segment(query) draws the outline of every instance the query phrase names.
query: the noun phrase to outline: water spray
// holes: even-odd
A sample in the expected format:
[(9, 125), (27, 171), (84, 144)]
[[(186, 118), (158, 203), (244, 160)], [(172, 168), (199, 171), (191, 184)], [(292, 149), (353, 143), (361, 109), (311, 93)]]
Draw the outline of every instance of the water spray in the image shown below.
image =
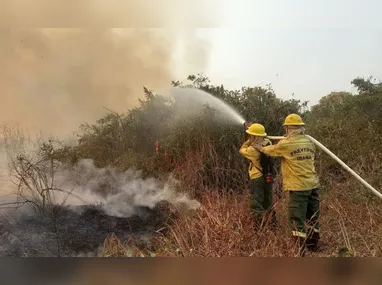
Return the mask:
[[(374, 188), (362, 178), (354, 171), (340, 159), (322, 144), (314, 138), (308, 135), (306, 135), (310, 140), (327, 154), (336, 161), (346, 170), (351, 174), (366, 187), (374, 194), (381, 199), (382, 199), (382, 194)], [(281, 140), (286, 138), (283, 136), (267, 136), (268, 139), (273, 140)]]
[[(189, 103), (192, 102), (196, 102), (201, 105), (207, 104), (216, 109), (217, 109), (227, 118), (229, 117), (232, 121), (242, 126), (247, 130), (251, 124), (244, 119), (239, 113), (226, 103), (218, 98), (208, 93), (198, 89), (188, 88), (176, 88), (171, 90), (175, 98), (180, 99), (184, 99), (186, 104), (185, 105), (186, 110), (192, 109)], [(312, 137), (307, 135), (310, 140), (327, 154), (336, 161), (352, 175), (366, 187), (375, 195), (381, 199), (382, 199), (382, 194), (375, 189), (363, 179), (354, 171), (323, 145)], [(275, 140), (280, 140), (286, 138), (283, 136), (267, 136), (268, 139)]]

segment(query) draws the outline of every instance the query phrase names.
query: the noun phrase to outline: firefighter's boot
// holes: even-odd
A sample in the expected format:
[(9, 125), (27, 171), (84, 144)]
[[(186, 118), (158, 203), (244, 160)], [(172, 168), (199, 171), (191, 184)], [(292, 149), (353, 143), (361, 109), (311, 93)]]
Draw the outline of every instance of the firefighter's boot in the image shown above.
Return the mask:
[(298, 256), (301, 257), (305, 257), (306, 249), (306, 238), (295, 236), (293, 236), (293, 243), (298, 246)]
[(309, 234), (306, 242), (306, 246), (308, 250), (312, 252), (316, 252), (319, 251), (318, 243), (320, 239), (320, 234), (318, 232), (314, 232), (310, 234)]

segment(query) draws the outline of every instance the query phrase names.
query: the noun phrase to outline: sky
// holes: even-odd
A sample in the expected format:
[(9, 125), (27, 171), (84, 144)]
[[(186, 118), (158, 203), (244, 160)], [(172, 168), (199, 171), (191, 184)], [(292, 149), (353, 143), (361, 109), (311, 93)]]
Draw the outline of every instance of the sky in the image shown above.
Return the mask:
[(218, 16), (214, 23), (220, 28), (197, 29), (197, 35), (209, 40), (210, 46), (208, 62), (205, 72), (214, 84), (223, 84), (228, 88), (240, 88), (244, 86), (262, 85), (271, 83), (278, 96), (285, 99), (293, 98), (309, 101), (309, 105), (316, 104), (320, 98), (332, 91), (343, 91), (356, 92), (350, 82), (356, 77), (365, 77), (372, 76), (382, 80), (382, 19), (379, 14), (382, 9), (382, 1), (378, 0), (355, 1), (351, 0), (330, 0), (313, 1), (290, 0), (286, 1), (276, 0), (261, 1), (238, 0), (234, 1), (222, 1), (217, 10)]
[(214, 84), (223, 84), (228, 88), (236, 89), (245, 86), (263, 85), (271, 83), (277, 95), (285, 99), (294, 98), (308, 101), (312, 104), (316, 104), (320, 98), (332, 91), (355, 91), (350, 82), (355, 78), (372, 76), (382, 80), (382, 30), (365, 30), (353, 28), (331, 28), (313, 29), (305, 28), (243, 29), (239, 28), (227, 29), (221, 28), (198, 30), (199, 35), (210, 39), (211, 46), (208, 65), (205, 72)]

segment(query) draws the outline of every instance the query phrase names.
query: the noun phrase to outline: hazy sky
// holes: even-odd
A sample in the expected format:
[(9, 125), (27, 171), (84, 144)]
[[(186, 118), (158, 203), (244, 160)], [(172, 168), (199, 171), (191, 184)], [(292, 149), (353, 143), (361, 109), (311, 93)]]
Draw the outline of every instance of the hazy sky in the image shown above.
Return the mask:
[[(355, 91), (349, 82), (357, 76), (364, 77), (373, 76), (382, 80), (382, 0), (320, 0), (237, 0), (233, 1), (213, 0), (163, 0), (156, 2), (147, 0), (133, 1), (107, 1), (97, 0), (78, 2), (67, 1), (63, 8), (46, 9), (48, 0), (40, 0), (40, 5), (13, 5), (15, 15), (22, 19), (31, 14), (30, 9), (35, 8), (34, 18), (42, 20), (51, 20), (40, 26), (57, 26), (53, 22), (59, 17), (75, 12), (70, 21), (75, 25), (82, 21), (95, 22), (96, 27), (124, 26), (121, 21), (128, 19), (128, 26), (138, 28), (157, 27), (149, 30), (121, 30), (120, 42), (101, 29), (83, 30), (79, 33), (66, 30), (53, 30), (48, 38), (45, 31), (36, 30), (0, 29), (0, 54), (2, 65), (0, 80), (0, 91), (3, 100), (0, 106), (0, 122), (22, 121), (23, 125), (46, 132), (72, 132), (80, 123), (94, 121), (106, 112), (103, 107), (119, 112), (124, 112), (138, 104), (143, 85), (157, 91), (170, 85), (171, 80), (183, 80), (188, 74), (205, 73), (214, 84), (222, 84), (231, 89), (239, 89), (243, 86), (253, 86), (271, 83), (278, 96), (285, 99), (295, 98), (309, 101), (311, 105), (332, 91)], [(165, 30), (155, 28), (171, 28)]]
[(357, 76), (366, 77), (371, 75), (382, 80), (382, 19), (379, 14), (382, 9), (382, 1), (375, 0), (353, 1), (336, 0), (306, 1), (293, 0), (283, 1), (261, 1), (237, 0), (226, 3), (221, 0), (219, 23), (220, 28), (198, 29), (198, 35), (208, 39), (211, 45), (206, 73), (213, 83), (222, 83), (230, 88), (239, 88), (244, 85), (253, 85), (271, 83), (278, 95), (283, 98), (292, 98), (292, 92), (295, 98), (309, 101), (314, 104), (323, 96), (332, 91), (355, 91), (349, 82)]

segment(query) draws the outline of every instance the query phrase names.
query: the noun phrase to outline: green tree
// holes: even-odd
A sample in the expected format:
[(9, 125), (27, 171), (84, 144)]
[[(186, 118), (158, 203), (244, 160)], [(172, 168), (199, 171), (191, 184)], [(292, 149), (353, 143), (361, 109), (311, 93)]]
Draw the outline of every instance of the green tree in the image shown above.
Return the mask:
[(382, 93), (382, 85), (381, 81), (377, 82), (377, 79), (376, 79), (371, 76), (367, 79), (361, 78), (359, 77), (352, 80), (351, 83), (352, 84), (358, 89), (359, 95), (377, 95)]
[[(346, 92), (333, 92), (321, 99), (317, 105), (313, 106), (310, 112), (306, 115), (307, 127), (307, 131), (314, 137), (320, 141), (347, 164), (373, 185), (382, 185), (382, 181), (379, 174), (382, 170), (382, 166), (380, 162), (382, 158), (382, 153), (381, 149), (382, 141), (382, 90), (379, 84), (371, 84), (370, 80), (365, 80), (357, 78), (351, 82), (358, 88), (359, 93), (354, 95)], [(349, 179), (349, 174), (338, 164), (327, 156), (320, 156), (322, 180), (328, 182), (333, 181), (342, 182)]]

